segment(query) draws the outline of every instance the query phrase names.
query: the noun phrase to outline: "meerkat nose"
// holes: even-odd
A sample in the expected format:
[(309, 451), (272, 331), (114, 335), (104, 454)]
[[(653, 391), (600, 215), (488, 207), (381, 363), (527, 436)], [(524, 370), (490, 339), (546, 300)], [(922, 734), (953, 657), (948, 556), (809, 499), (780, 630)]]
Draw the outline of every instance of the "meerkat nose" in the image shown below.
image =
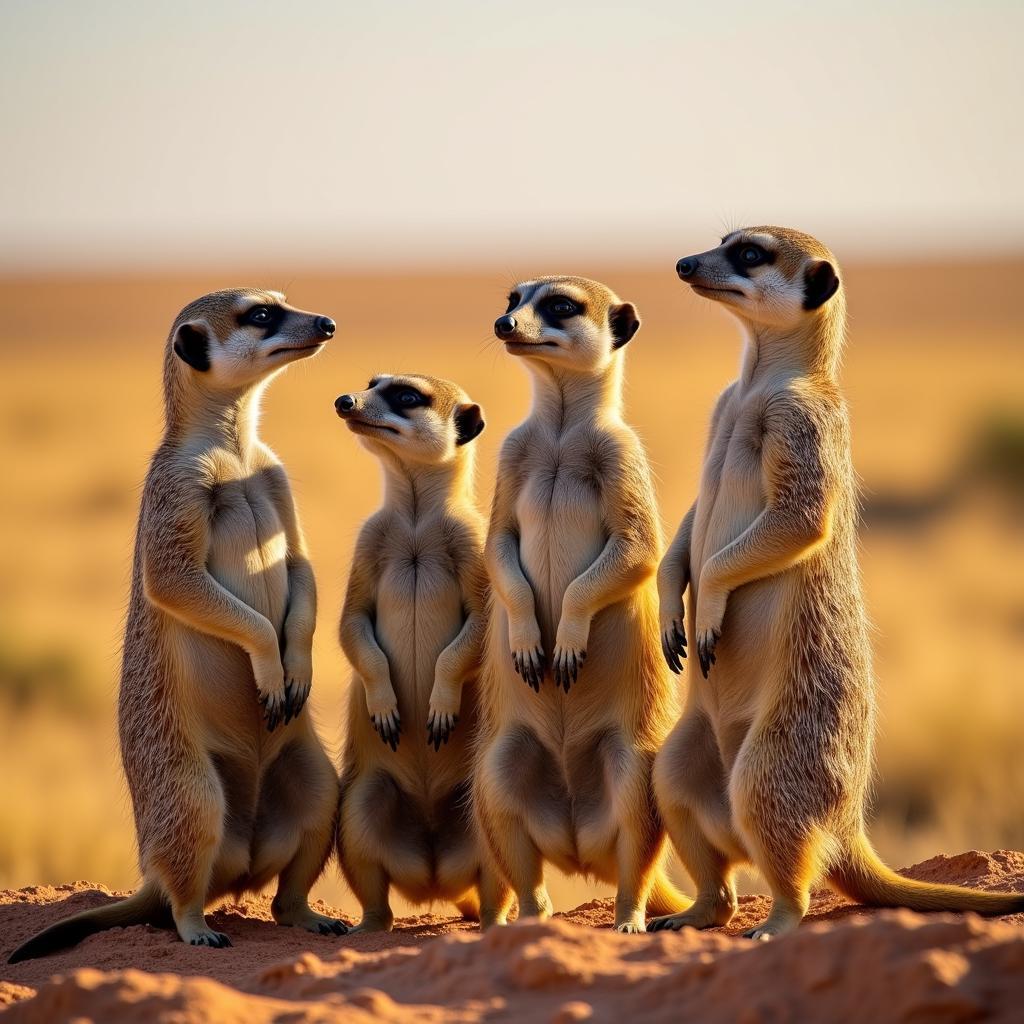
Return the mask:
[(508, 335), (514, 332), (517, 326), (517, 322), (514, 317), (506, 314), (496, 320), (494, 325), (495, 333), (499, 336)]
[(687, 257), (679, 260), (676, 265), (676, 270), (678, 275), (681, 279), (685, 279), (691, 276), (696, 271), (698, 264), (698, 260), (694, 257)]
[(336, 324), (334, 320), (326, 316), (317, 316), (315, 323), (317, 329), (325, 338), (331, 338), (335, 334), (336, 328)]
[(356, 406), (356, 399), (350, 394), (345, 394), (338, 397), (335, 402), (336, 411), (339, 416), (343, 416), (347, 413), (351, 412)]

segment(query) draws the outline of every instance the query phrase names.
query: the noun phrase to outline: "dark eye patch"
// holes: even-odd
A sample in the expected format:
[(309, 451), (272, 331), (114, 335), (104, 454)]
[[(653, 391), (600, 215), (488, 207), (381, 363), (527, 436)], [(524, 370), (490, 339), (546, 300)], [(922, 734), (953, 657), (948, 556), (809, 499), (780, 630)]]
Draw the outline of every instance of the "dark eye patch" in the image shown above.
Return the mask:
[(521, 297), (518, 292), (513, 291), (508, 298), (508, 305), (505, 313), (509, 313), (519, 305), (521, 301)]
[(555, 294), (547, 296), (539, 303), (538, 310), (546, 324), (553, 327), (558, 327), (566, 320), (581, 315), (585, 312), (585, 305), (567, 296)]
[(285, 316), (285, 312), (280, 306), (263, 304), (257, 304), (239, 315), (238, 320), (240, 326), (253, 327), (264, 331), (264, 337), (271, 337), (278, 331)]
[(750, 270), (759, 266), (769, 265), (775, 262), (776, 254), (756, 243), (739, 240), (728, 246), (725, 251), (725, 255), (733, 269), (740, 276), (748, 277)]
[(412, 410), (418, 408), (429, 407), (432, 403), (432, 398), (408, 384), (395, 383), (387, 386), (382, 390), (381, 394), (391, 410), (398, 415), (405, 416)]

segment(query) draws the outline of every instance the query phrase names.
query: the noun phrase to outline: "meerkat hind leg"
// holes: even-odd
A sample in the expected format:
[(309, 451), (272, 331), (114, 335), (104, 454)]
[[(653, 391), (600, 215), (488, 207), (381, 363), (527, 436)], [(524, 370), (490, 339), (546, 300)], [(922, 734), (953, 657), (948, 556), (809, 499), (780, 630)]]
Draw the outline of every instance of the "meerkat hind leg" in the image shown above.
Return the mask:
[(481, 930), (485, 931), (492, 926), (506, 924), (508, 915), (514, 900), (513, 890), (504, 880), (493, 864), (486, 863), (481, 866), (478, 885), (479, 899), (479, 919)]
[(320, 746), (297, 742), (282, 750), (267, 773), (258, 817), (260, 834), (266, 839), (266, 857), (273, 859), (275, 848), (295, 850), (279, 872), (277, 889), (271, 908), (274, 919), (281, 926), (302, 928), (315, 934), (342, 935), (348, 931), (348, 925), (339, 919), (318, 913), (308, 905), (310, 890), (323, 871), (333, 846), (338, 787), (334, 769)]
[(589, 789), (605, 790), (605, 801), (609, 801), (617, 826), (615, 845), (615, 869), (617, 885), (613, 928), (625, 934), (641, 933), (646, 930), (646, 907), (658, 863), (659, 841), (654, 809), (650, 803), (650, 761), (631, 748), (625, 738), (611, 733), (600, 743), (600, 775), (590, 782)]
[(647, 930), (677, 930), (688, 927), (699, 929), (723, 926), (729, 923), (738, 908), (734, 879), (734, 864), (747, 858), (732, 825), (730, 809), (724, 785), (725, 774), (717, 744), (709, 721), (701, 712), (687, 712), (669, 736), (656, 762), (654, 778), (659, 807), (672, 843), (697, 890), (693, 905), (686, 910), (652, 919)]
[(272, 913), (278, 925), (289, 927), (299, 927), (316, 934), (329, 935), (343, 935), (349, 931), (349, 925), (342, 920), (318, 913), (311, 908), (308, 902), (310, 889), (322, 872), (330, 851), (332, 836), (329, 822), (327, 828), (309, 830), (302, 836), (296, 856), (285, 866), (280, 875), (277, 892), (272, 903)]
[(364, 857), (350, 857), (347, 866), (347, 876), (350, 886), (363, 908), (362, 918), (359, 924), (349, 929), (347, 934), (356, 934), (381, 931), (389, 932), (393, 929), (394, 917), (389, 901), (390, 880), (382, 864)]
[(211, 768), (205, 772), (200, 769), (190, 785), (181, 787), (178, 799), (174, 803), (175, 812), (173, 826), (165, 831), (175, 837), (172, 847), (148, 852), (148, 874), (153, 873), (168, 898), (175, 927), (183, 942), (193, 945), (223, 948), (232, 944), (228, 936), (211, 928), (205, 918), (205, 906), (210, 893), (212, 878), (224, 831), (224, 800), (219, 781)]

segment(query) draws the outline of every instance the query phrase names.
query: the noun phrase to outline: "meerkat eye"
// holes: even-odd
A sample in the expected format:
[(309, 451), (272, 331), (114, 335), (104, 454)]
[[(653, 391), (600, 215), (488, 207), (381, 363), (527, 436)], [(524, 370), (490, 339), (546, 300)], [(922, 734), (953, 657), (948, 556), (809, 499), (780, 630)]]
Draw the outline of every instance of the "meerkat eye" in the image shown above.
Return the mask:
[(520, 301), (520, 297), (518, 293), (514, 292), (508, 296), (508, 306), (505, 313), (509, 313), (519, 305)]
[(271, 310), (265, 306), (256, 306), (251, 309), (247, 316), (248, 322), (255, 325), (265, 325), (271, 321), (272, 317)]
[(578, 307), (574, 302), (565, 297), (557, 296), (550, 301), (548, 308), (555, 315), (561, 318), (566, 318), (574, 316), (578, 313)]
[(398, 398), (398, 402), (403, 406), (409, 408), (414, 407), (421, 404), (421, 396), (413, 390), (407, 389), (399, 393)]
[(764, 250), (757, 246), (750, 245), (743, 248), (740, 252), (740, 258), (743, 263), (748, 266), (755, 266), (764, 261), (765, 255)]

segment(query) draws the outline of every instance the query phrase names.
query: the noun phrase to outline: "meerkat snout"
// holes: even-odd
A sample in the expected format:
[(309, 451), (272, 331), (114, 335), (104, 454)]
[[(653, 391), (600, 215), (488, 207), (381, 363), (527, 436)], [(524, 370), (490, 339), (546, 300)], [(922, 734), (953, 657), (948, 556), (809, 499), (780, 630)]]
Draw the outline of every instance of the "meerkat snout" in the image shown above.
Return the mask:
[(335, 408), (338, 415), (342, 417), (356, 409), (357, 401), (353, 395), (349, 394), (343, 394), (336, 399), (335, 404)]
[(679, 260), (676, 265), (677, 275), (684, 280), (690, 277), (696, 271), (699, 260), (695, 257), (686, 257)]
[(513, 334), (517, 327), (517, 322), (515, 318), (507, 314), (498, 318), (495, 322), (494, 328), (497, 336), (502, 337)]

